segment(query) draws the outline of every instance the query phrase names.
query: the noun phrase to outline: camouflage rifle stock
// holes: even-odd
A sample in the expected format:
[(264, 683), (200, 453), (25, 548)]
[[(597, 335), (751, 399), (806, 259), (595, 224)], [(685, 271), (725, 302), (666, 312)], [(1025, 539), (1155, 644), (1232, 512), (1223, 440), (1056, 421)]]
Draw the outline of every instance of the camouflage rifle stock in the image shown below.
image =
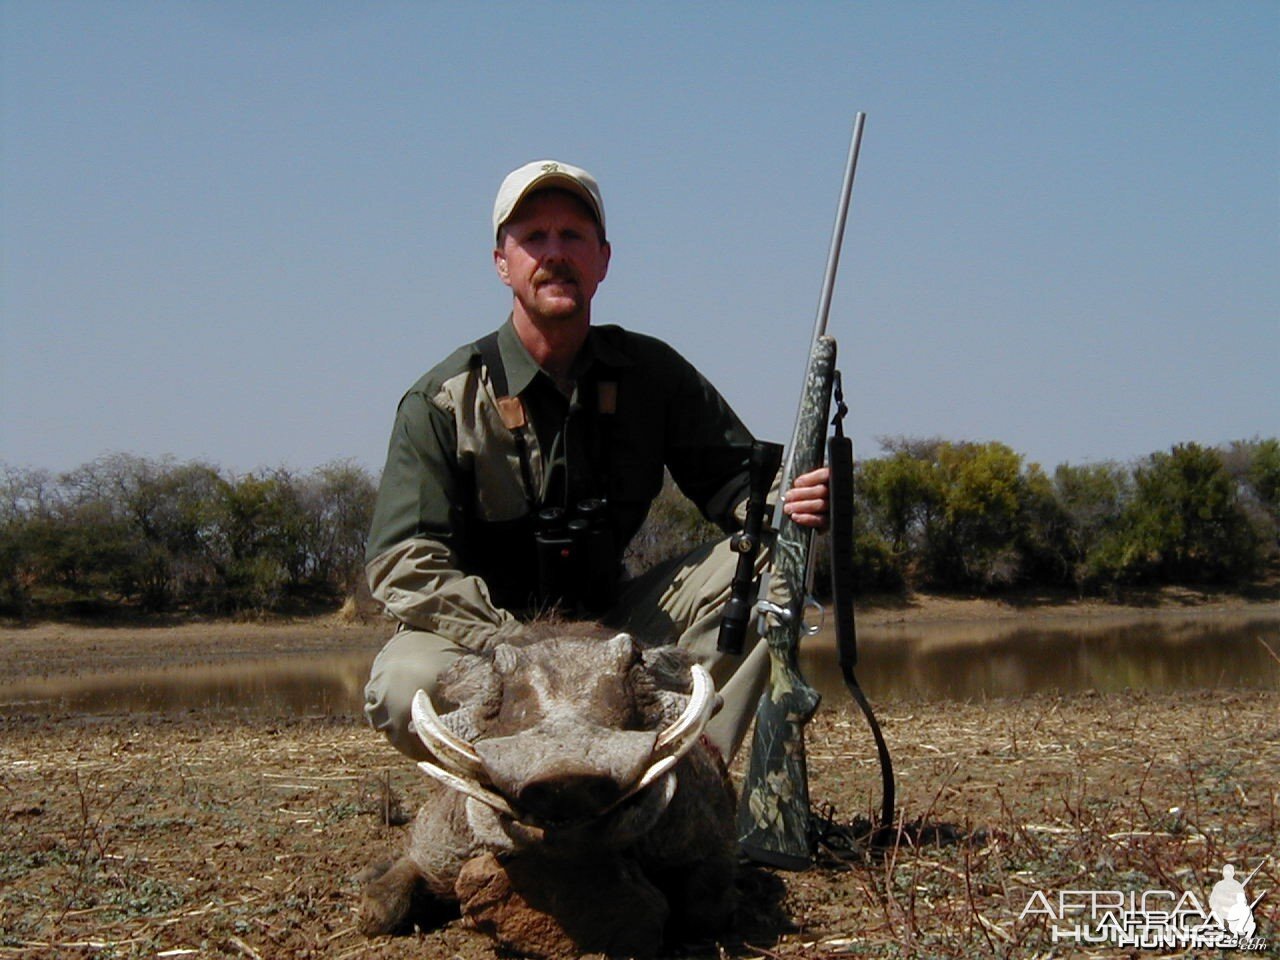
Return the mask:
[[(799, 641), (807, 631), (802, 617), (809, 592), (812, 564), (812, 530), (797, 524), (784, 514), (780, 497), (772, 521), (776, 534), (770, 570), (761, 576), (759, 590), (760, 630), (768, 646), (771, 680), (757, 708), (751, 752), (738, 810), (738, 832), (743, 853), (760, 862), (787, 869), (804, 869), (812, 863), (807, 766), (805, 754), (804, 727), (819, 706), (820, 696), (804, 679), (798, 667)], [(779, 490), (788, 490), (794, 478), (822, 465), (835, 367), (836, 341), (825, 333), (865, 117), (858, 112), (855, 122), (801, 398)], [(788, 600), (783, 606), (770, 602), (770, 581), (776, 578)]]
[[(799, 639), (805, 631), (803, 616), (808, 587), (813, 530), (784, 517), (778, 530), (772, 557), (772, 577), (780, 581), (790, 598), (784, 607), (768, 603), (765, 583), (761, 589), (761, 602), (770, 621), (763, 634), (770, 652), (770, 683), (757, 708), (754, 736), (738, 814), (738, 829), (742, 851), (754, 860), (787, 869), (805, 869), (812, 860), (809, 825), (810, 811), (804, 729), (820, 703), (819, 693), (807, 684), (798, 667)], [(836, 353), (835, 339), (822, 335), (812, 350), (801, 405), (800, 429), (792, 448), (793, 475), (798, 476), (822, 464)]]

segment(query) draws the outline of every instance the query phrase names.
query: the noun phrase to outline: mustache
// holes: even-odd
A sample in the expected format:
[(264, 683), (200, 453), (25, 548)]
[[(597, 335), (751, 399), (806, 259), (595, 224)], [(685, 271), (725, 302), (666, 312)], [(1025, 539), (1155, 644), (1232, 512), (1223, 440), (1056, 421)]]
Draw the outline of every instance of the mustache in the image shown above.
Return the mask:
[(568, 281), (579, 283), (580, 279), (576, 270), (568, 264), (553, 264), (539, 268), (532, 277), (533, 284), (539, 284), (556, 281)]

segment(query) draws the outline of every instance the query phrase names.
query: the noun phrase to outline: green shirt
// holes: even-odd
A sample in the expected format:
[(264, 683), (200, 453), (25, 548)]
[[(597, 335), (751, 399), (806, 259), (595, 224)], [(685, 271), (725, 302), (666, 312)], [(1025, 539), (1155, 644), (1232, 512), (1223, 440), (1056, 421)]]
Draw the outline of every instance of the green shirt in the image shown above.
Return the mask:
[(461, 634), (469, 622), (498, 622), (532, 602), (537, 576), (532, 530), (535, 512), (546, 506), (570, 507), (588, 496), (608, 499), (618, 555), (642, 523), (668, 469), (680, 490), (710, 519), (728, 531), (735, 526), (734, 507), (746, 498), (751, 435), (717, 391), (679, 354), (660, 340), (612, 326), (592, 327), (570, 373), (572, 394), (567, 396), (529, 355), (508, 320), (496, 336), (509, 394), (520, 399), (525, 423), (510, 430), (504, 423), (494, 393), (493, 378), (477, 342), (461, 348), (419, 380), (400, 401), (376, 505), (367, 554), (371, 587), (393, 615), (416, 628)]

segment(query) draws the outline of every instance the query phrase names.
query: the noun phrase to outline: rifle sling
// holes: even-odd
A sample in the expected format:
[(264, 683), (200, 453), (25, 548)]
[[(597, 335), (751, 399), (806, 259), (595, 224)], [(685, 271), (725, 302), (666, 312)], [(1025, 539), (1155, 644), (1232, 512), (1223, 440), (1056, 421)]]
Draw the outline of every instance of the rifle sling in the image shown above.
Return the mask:
[(827, 463), (830, 469), (830, 536), (833, 602), (838, 660), (846, 687), (866, 718), (876, 744), (882, 777), (881, 830), (893, 827), (895, 816), (895, 784), (891, 758), (877, 719), (857, 680), (854, 669), (857, 661), (856, 630), (853, 605), (855, 574), (853, 553), (854, 531), (853, 458), (852, 440), (844, 436), (842, 422), (847, 409), (844, 405), (838, 372), (835, 381), (836, 414), (833, 420), (835, 435), (828, 439)]

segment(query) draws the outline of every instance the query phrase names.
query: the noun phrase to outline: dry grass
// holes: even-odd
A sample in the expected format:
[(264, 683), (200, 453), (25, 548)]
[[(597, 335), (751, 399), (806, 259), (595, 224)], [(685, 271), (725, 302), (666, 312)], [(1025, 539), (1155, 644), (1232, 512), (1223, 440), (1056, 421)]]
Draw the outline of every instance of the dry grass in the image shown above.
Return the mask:
[[(898, 770), (899, 804), (905, 818), (957, 825), (967, 842), (897, 849), (849, 868), (783, 875), (789, 930), (770, 920), (764, 902), (753, 902), (734, 940), (684, 949), (685, 957), (1068, 957), (1071, 950), (1050, 944), (1045, 924), (1017, 920), (1031, 892), (1071, 888), (1191, 890), (1202, 897), (1227, 861), (1249, 869), (1270, 856), (1249, 887), (1270, 891), (1255, 910), (1259, 931), (1275, 944), (1280, 933), (1280, 782), (1280, 693), (1221, 692), (1212, 694), (1045, 697), (966, 704), (891, 702), (878, 705)], [(355, 873), (369, 861), (395, 852), (402, 840), (398, 804), (410, 805), (419, 790), (414, 770), (353, 718), (258, 721), (194, 715), (0, 720), (0, 957), (174, 957), (493, 958), (487, 943), (458, 924), (405, 939), (366, 941), (354, 931)], [(877, 805), (878, 776), (868, 734), (853, 713), (827, 706), (809, 729), (814, 798), (834, 801), (846, 817), (868, 812)], [(768, 877), (752, 872), (743, 885), (748, 898), (768, 899)], [(1089, 956), (1132, 956), (1131, 952), (1103, 950)]]
[[(1071, 956), (1069, 948), (1052, 949), (1045, 923), (1019, 923), (1017, 918), (1032, 892), (1072, 889), (1191, 890), (1203, 899), (1226, 862), (1253, 866), (1271, 857), (1254, 879), (1251, 891), (1276, 889), (1280, 866), (1275, 857), (1280, 794), (1280, 698), (1273, 694), (1045, 698), (937, 707), (925, 704), (902, 716), (902, 705), (890, 706), (887, 735), (896, 744), (906, 814), (956, 823), (972, 841), (951, 846), (892, 851), (883, 861), (863, 868), (858, 883), (864, 904), (847, 936), (860, 956)], [(1280, 930), (1280, 896), (1256, 909), (1260, 932)], [(820, 915), (824, 926), (839, 927), (847, 901)], [(847, 756), (823, 759), (817, 777), (828, 780)], [(1131, 950), (1098, 951), (1090, 956), (1131, 956)]]

